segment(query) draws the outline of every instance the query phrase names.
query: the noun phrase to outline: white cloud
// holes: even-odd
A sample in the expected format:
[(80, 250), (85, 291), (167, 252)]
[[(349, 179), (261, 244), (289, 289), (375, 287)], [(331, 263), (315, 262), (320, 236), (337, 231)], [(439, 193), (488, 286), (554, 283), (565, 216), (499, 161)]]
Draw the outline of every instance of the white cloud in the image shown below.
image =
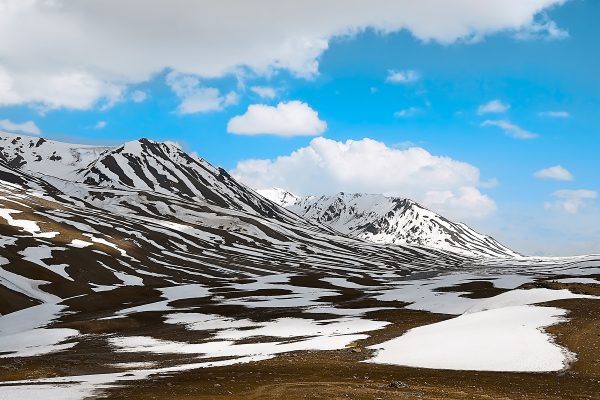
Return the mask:
[(478, 114), (495, 113), (505, 113), (510, 107), (510, 105), (502, 102), (501, 101), (496, 99), (489, 102), (478, 107)]
[(281, 102), (274, 106), (259, 104), (250, 105), (245, 114), (233, 117), (227, 124), (227, 131), (234, 134), (247, 135), (268, 134), (288, 137), (295, 136), (302, 136), (317, 135), (322, 133), (326, 130), (327, 126), (326, 122), (320, 119), (317, 112), (311, 108), (308, 104), (298, 101), (291, 101), (289, 102)]
[(499, 127), (503, 130), (505, 134), (514, 138), (521, 139), (532, 139), (538, 137), (537, 134), (526, 130), (514, 124), (507, 120), (485, 120), (481, 125), (482, 127), (493, 126)]
[(401, 84), (406, 84), (414, 82), (420, 79), (420, 74), (416, 71), (412, 70), (398, 71), (393, 70), (389, 70), (388, 75), (386, 79), (387, 82)]
[(37, 125), (32, 121), (28, 121), (21, 123), (16, 123), (6, 119), (2, 119), (4, 120), (0, 120), (0, 129), (10, 132), (18, 133), (22, 133), (32, 135), (40, 135), (41, 132)]
[(271, 99), (275, 98), (277, 95), (277, 93), (275, 89), (271, 87), (261, 86), (253, 86), (249, 89), (262, 98)]
[(569, 36), (568, 32), (558, 27), (554, 21), (550, 20), (546, 13), (542, 13), (537, 21), (524, 27), (516, 32), (515, 36), (517, 39), (524, 40), (540, 39), (557, 40), (568, 38)]
[(147, 93), (143, 91), (139, 90), (135, 90), (131, 95), (131, 99), (136, 103), (139, 103), (145, 101), (147, 98)]
[(573, 214), (578, 212), (582, 208), (588, 205), (593, 200), (597, 198), (597, 191), (583, 189), (579, 190), (558, 190), (551, 195), (557, 199), (551, 202), (546, 202), (543, 206), (548, 210), (558, 210)]
[(399, 118), (405, 118), (413, 116), (421, 112), (421, 109), (420, 109), (416, 107), (408, 107), (410, 108), (403, 109), (393, 113), (394, 117)]
[(539, 115), (544, 117), (557, 118), (568, 118), (570, 117), (570, 113), (566, 111), (546, 111), (544, 112), (540, 112)]
[(122, 84), (110, 82), (99, 78), (90, 73), (78, 71), (47, 73), (43, 71), (33, 73), (29, 73), (25, 70), (13, 71), (9, 72), (0, 62), (0, 105), (8, 106), (28, 103), (43, 111), (54, 109), (65, 108), (82, 110), (97, 106), (105, 109), (112, 106), (122, 99), (124, 88)]
[(552, 21), (544, 17), (544, 11), (553, 6), (564, 4), (565, 0), (445, 0), (401, 1), (379, 0), (344, 2), (343, 7), (338, 0), (311, 0), (301, 1), (256, 0), (251, 3), (214, 0), (201, 1), (175, 0), (149, 4), (144, 0), (109, 1), (105, 0), (72, 1), (60, 0), (0, 0), (0, 105), (35, 104), (49, 109), (64, 108), (85, 109), (106, 103), (113, 104), (121, 98), (128, 85), (146, 81), (165, 69), (207, 78), (234, 74), (240, 68), (246, 68), (258, 74), (267, 74), (278, 69), (285, 69), (300, 77), (311, 77), (318, 73), (319, 59), (333, 38), (350, 37), (370, 28), (382, 34), (407, 30), (419, 40), (448, 44), (458, 41), (470, 41), (499, 32), (521, 32), (521, 36), (538, 37), (558, 37), (560, 31)]
[(564, 181), (571, 181), (575, 178), (570, 171), (559, 165), (539, 170), (534, 173), (534, 176), (539, 179), (546, 179)]
[(95, 129), (103, 129), (107, 126), (107, 122), (102, 120), (100, 121), (98, 121), (95, 126)]
[(496, 203), (486, 195), (479, 191), (479, 169), (469, 164), (454, 160), (448, 157), (434, 156), (422, 148), (414, 147), (403, 150), (392, 148), (381, 142), (370, 139), (340, 142), (320, 137), (312, 140), (309, 146), (298, 149), (289, 155), (281, 156), (271, 160), (265, 159), (240, 161), (232, 172), (234, 176), (254, 188), (280, 187), (299, 194), (331, 194), (341, 191), (348, 192), (377, 193), (411, 198), (449, 217), (460, 219), (469, 219), (482, 218), (494, 212)]
[(188, 114), (216, 111), (219, 111), (230, 105), (237, 104), (239, 100), (238, 94), (232, 91), (223, 96), (218, 88), (210, 87), (202, 87), (199, 79), (195, 76), (187, 74), (181, 74), (173, 71), (166, 75), (166, 82), (177, 96), (182, 100), (176, 112), (183, 115)]

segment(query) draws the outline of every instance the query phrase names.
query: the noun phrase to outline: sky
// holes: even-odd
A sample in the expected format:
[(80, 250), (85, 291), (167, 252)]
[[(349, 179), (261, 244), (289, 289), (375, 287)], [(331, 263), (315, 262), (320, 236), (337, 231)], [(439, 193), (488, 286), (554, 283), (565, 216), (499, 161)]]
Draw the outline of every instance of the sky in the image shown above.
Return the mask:
[(600, 51), (599, 2), (590, 0), (382, 0), (231, 1), (175, 1), (109, 0), (72, 1), (0, 0), (0, 130), (80, 143), (117, 144), (142, 137), (158, 140), (173, 140), (256, 189), (278, 186), (302, 195), (362, 192), (409, 197), (450, 218), (461, 221), (527, 255), (570, 255), (600, 252), (600, 169), (597, 158), (600, 153)]

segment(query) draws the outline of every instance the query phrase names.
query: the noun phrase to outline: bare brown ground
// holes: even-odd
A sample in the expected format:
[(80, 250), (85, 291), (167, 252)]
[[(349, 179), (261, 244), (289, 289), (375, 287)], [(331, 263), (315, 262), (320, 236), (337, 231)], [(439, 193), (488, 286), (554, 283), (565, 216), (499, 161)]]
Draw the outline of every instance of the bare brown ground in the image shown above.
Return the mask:
[(368, 364), (359, 362), (369, 357), (364, 347), (397, 336), (410, 328), (444, 319), (439, 315), (408, 311), (380, 313), (380, 317), (395, 320), (394, 325), (378, 332), (354, 348), (327, 352), (303, 352), (286, 354), (267, 361), (220, 368), (190, 371), (168, 377), (156, 377), (125, 387), (115, 388), (108, 393), (108, 399), (283, 399), (291, 400), (304, 399), (458, 399), (504, 400), (509, 399), (600, 399), (600, 300), (567, 300), (548, 304), (568, 309), (570, 321), (548, 328), (558, 343), (577, 353), (579, 357), (570, 370), (553, 373), (502, 373), (432, 370)]
[[(433, 370), (369, 364), (360, 362), (370, 357), (370, 351), (365, 347), (394, 338), (412, 328), (444, 320), (451, 316), (397, 308), (368, 313), (368, 318), (393, 322), (386, 328), (370, 333), (371, 337), (343, 350), (303, 352), (284, 354), (268, 361), (215, 368), (193, 370), (169, 376), (154, 376), (142, 381), (132, 381), (109, 390), (105, 395), (110, 399), (198, 399), (284, 399), (288, 400), (307, 399), (445, 399), (505, 400), (510, 399), (600, 399), (600, 300), (578, 299), (552, 302), (546, 304), (569, 310), (569, 321), (547, 328), (557, 343), (576, 353), (579, 357), (568, 370), (554, 373), (503, 373)], [(111, 363), (152, 361), (159, 367), (199, 361), (191, 356), (114, 353), (106, 343), (106, 334), (117, 333), (127, 335), (146, 334), (167, 339), (193, 342), (203, 338), (204, 333), (187, 331), (182, 326), (162, 324), (160, 314), (145, 313), (116, 320), (97, 320), (99, 301), (86, 300), (69, 305), (87, 317), (67, 318), (58, 326), (75, 328), (89, 335), (70, 350), (37, 357), (3, 360), (0, 364), (0, 381), (106, 372), (116, 372)], [(600, 295), (600, 285), (560, 284), (553, 282), (539, 282), (528, 286), (535, 287), (568, 288), (583, 294)], [(217, 306), (198, 300), (196, 305), (207, 312), (213, 311), (238, 318), (256, 312), (242, 308)], [(101, 308), (122, 308), (124, 299), (137, 298), (149, 293), (135, 293), (122, 289), (125, 293), (112, 297), (114, 304), (105, 299)], [(472, 290), (471, 295), (482, 296), (493, 289), (486, 284), (478, 282), (467, 287), (461, 286), (453, 288), (459, 291)], [(343, 296), (343, 304), (361, 308), (374, 305), (355, 296), (351, 290)], [(295, 284), (315, 285), (321, 281), (305, 278)]]

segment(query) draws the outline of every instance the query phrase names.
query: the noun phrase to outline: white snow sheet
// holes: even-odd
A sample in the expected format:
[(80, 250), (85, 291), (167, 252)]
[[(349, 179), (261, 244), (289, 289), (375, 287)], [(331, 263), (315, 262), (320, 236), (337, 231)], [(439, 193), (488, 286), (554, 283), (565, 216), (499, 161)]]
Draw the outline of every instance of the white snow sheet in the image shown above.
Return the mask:
[(74, 337), (79, 334), (78, 330), (63, 328), (50, 329), (44, 327), (59, 316), (64, 307), (56, 304), (43, 304), (8, 314), (0, 317), (0, 354), (0, 358), (7, 357), (26, 357), (39, 355), (66, 349), (75, 345), (77, 343), (60, 344), (63, 342)]
[(558, 308), (533, 306), (514, 306), (467, 314), (448, 320), (412, 329), (402, 336), (372, 347), (379, 350), (377, 355), (367, 362), (425, 368), (459, 370), (540, 372), (547, 371), (555, 371), (563, 369), (574, 356), (565, 349), (558, 346), (552, 342), (549, 336), (542, 332), (541, 328), (561, 322), (566, 311)]

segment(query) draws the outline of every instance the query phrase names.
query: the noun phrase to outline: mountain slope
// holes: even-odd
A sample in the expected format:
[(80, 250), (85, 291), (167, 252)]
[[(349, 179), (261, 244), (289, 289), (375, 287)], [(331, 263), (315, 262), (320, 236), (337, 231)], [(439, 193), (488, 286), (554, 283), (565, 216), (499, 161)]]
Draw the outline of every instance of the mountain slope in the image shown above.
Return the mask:
[(381, 195), (353, 194), (340, 193), (334, 196), (305, 197), (286, 207), (304, 218), (332, 227), (339, 232), (358, 238), (384, 244), (418, 245), (470, 255), (490, 257), (514, 257), (519, 255), (490, 237), (480, 234), (463, 224), (453, 222), (421, 206), (410, 199), (386, 197)]
[[(31, 398), (34, 390), (45, 398), (102, 398), (107, 387), (138, 379), (153, 382), (189, 368), (209, 368), (250, 362), (264, 372), (260, 363), (283, 352), (337, 350), (358, 360), (350, 348), (365, 338), (381, 344), (370, 332), (377, 332), (386, 340), (399, 331), (390, 323), (416, 316), (424, 323), (423, 312), (458, 313), (447, 308), (471, 306), (482, 290), (472, 291), (470, 282), (483, 280), (492, 288), (501, 279), (506, 291), (506, 276), (524, 271), (536, 276), (510, 277), (511, 290), (525, 282), (537, 282), (538, 275), (554, 279), (565, 274), (591, 275), (600, 272), (598, 257), (562, 260), (484, 259), (422, 246), (380, 244), (343, 235), (321, 224), (310, 222), (262, 197), (203, 160), (186, 155), (171, 145), (141, 140), (109, 150), (83, 168), (78, 168), (73, 180), (61, 179), (11, 166), (0, 151), (0, 358), (12, 368), (0, 368), (0, 398)], [(336, 219), (335, 206), (323, 221)], [(484, 292), (497, 293), (479, 282)], [(131, 383), (138, 391), (143, 381)]]
[(221, 207), (241, 210), (279, 219), (298, 219), (294, 215), (266, 200), (248, 188), (234, 180), (224, 169), (215, 167), (199, 157), (187, 154), (176, 144), (169, 142), (157, 142), (146, 139), (131, 141), (104, 153), (85, 168), (77, 172), (76, 180), (90, 185), (108, 187), (142, 190), (194, 200), (202, 200)]
[(11, 300), (0, 305), (0, 315), (38, 304), (78, 296), (94, 298), (98, 305), (110, 299), (111, 293), (119, 293), (120, 303), (149, 303), (160, 300), (154, 288), (202, 282), (217, 285), (220, 280), (272, 274), (319, 272), (323, 273), (384, 274), (395, 272), (444, 268), (448, 270), (469, 264), (472, 259), (430, 249), (379, 245), (335, 234), (298, 217), (285, 221), (191, 199), (180, 198), (155, 192), (119, 188), (115, 189), (74, 182), (63, 183), (68, 190), (60, 191), (60, 185), (11, 167), (0, 161), (0, 283), (0, 297)]
[(49, 140), (43, 138), (19, 135), (4, 132), (0, 132), (0, 154), (9, 166), (36, 173), (52, 176), (63, 179), (74, 179), (77, 171), (98, 158), (104, 152), (113, 148), (105, 146), (97, 146), (65, 143)]

